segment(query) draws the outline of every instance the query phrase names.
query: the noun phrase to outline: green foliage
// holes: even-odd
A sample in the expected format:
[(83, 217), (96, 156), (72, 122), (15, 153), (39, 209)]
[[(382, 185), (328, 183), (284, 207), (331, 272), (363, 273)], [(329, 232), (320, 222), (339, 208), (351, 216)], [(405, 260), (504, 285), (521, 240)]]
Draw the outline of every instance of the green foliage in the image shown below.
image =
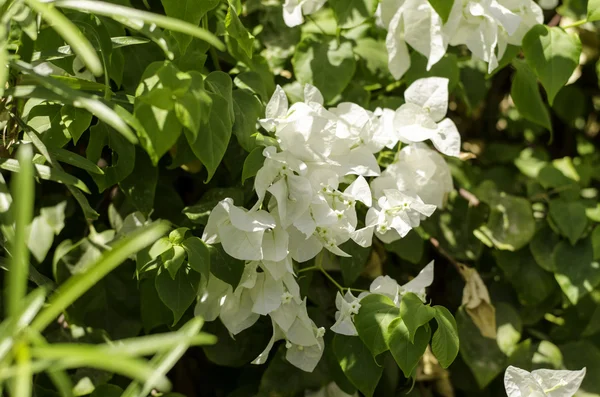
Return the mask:
[[(600, 20), (600, 1), (564, 0), (555, 12), (545, 12), (545, 23), (527, 28), (521, 45), (511, 40), (494, 70), (478, 59), (468, 59), (473, 50), (451, 45), (437, 63), (428, 66), (429, 37), (419, 44), (404, 31), (391, 38), (378, 24), (376, 0), (329, 0), (297, 27), (286, 27), (281, 2), (249, 0), (118, 0), (0, 1), (0, 129), (0, 231), (2, 235), (3, 320), (0, 326), (0, 395), (142, 397), (148, 395), (303, 396), (332, 384), (352, 396), (429, 395), (442, 384), (458, 396), (501, 395), (501, 378), (506, 367), (588, 369), (581, 391), (587, 396), (600, 396), (600, 349), (600, 199), (597, 192), (600, 172), (596, 122), (599, 66), (595, 22)], [(448, 78), (449, 114), (461, 135), (461, 157), (444, 157), (451, 170), (454, 190), (443, 198), (444, 205), (400, 240), (364, 248), (349, 239), (339, 246), (349, 257), (324, 255), (313, 262), (291, 264), (315, 327), (326, 329), (321, 360), (312, 373), (297, 369), (286, 357), (290, 349), (266, 316), (233, 336), (226, 327), (226, 317), (203, 309), (207, 301), (234, 307), (231, 298), (247, 283), (266, 283), (264, 272), (249, 280), (245, 262), (229, 256), (219, 243), (207, 244), (203, 237), (212, 208), (226, 197), (248, 209), (257, 201), (252, 183), (265, 163), (264, 147), (276, 145), (278, 137), (260, 125), (277, 84), (283, 87), (291, 108), (303, 98), (303, 84), (316, 85), (331, 108), (351, 101), (378, 115), (377, 107), (395, 110), (405, 103), (405, 90), (418, 79), (434, 76)], [(430, 260), (435, 260), (434, 281), (423, 298), (400, 287), (396, 296), (373, 293), (361, 298), (358, 313), (351, 313), (357, 336), (334, 334), (336, 292), (363, 294), (376, 277), (386, 274), (406, 286)], [(401, 58), (411, 66), (397, 82), (388, 69), (388, 47), (406, 38), (409, 49)], [(454, 1), (425, 0), (444, 22), (451, 22)], [(384, 148), (377, 160), (383, 170), (408, 143)], [(434, 363), (439, 379), (422, 380), (424, 362)], [(267, 346), (274, 349), (262, 367), (250, 364)], [(366, 208), (358, 203), (357, 228), (364, 227)], [(260, 210), (274, 207), (273, 194), (267, 193)], [(507, 44), (502, 31), (495, 52)], [(384, 25), (394, 15), (383, 15)]]

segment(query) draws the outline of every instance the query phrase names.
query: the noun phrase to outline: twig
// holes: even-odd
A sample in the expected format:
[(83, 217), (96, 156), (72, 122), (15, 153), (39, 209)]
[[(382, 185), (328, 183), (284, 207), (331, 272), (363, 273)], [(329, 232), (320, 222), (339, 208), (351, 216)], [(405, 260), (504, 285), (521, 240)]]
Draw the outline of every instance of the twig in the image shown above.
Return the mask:
[(558, 26), (562, 18), (562, 16), (558, 13), (553, 16), (553, 17), (546, 26), (551, 27)]
[(471, 207), (475, 207), (479, 205), (480, 204), (480, 200), (472, 193), (463, 188), (459, 188), (459, 194), (469, 202), (469, 206)]
[(433, 237), (430, 237), (429, 241), (438, 252), (450, 262), (461, 276), (465, 282), (467, 281), (464, 273), (464, 269), (468, 267), (467, 266), (459, 262), (449, 254), (446, 250), (442, 248), (438, 240)]

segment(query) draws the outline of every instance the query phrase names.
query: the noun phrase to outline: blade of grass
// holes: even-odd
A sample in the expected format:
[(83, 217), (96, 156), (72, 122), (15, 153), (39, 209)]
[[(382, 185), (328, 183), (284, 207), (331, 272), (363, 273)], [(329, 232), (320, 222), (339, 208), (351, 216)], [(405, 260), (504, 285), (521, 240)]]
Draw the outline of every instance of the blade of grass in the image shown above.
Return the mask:
[(48, 22), (53, 28), (71, 47), (75, 53), (79, 55), (83, 62), (94, 75), (101, 76), (103, 72), (102, 64), (92, 44), (87, 40), (83, 34), (68, 18), (55, 8), (52, 4), (44, 3), (38, 0), (25, 0), (26, 4), (37, 13), (41, 14), (42, 18)]
[(14, 209), (13, 213), (15, 225), (15, 232), (10, 245), (12, 256), (10, 264), (11, 269), (6, 280), (6, 287), (7, 316), (17, 316), (21, 309), (26, 292), (29, 264), (29, 250), (26, 243), (27, 239), (26, 227), (31, 223), (33, 214), (34, 196), (34, 167), (32, 162), (33, 154), (32, 145), (24, 144), (19, 147), (17, 154), (18, 161), (14, 160), (20, 168), (20, 172), (16, 176), (11, 184)]
[(64, 99), (66, 103), (71, 104), (76, 107), (85, 109), (100, 119), (108, 124), (124, 136), (127, 140), (133, 144), (137, 144), (137, 138), (125, 122), (106, 104), (93, 96), (71, 88), (57, 79), (36, 73), (32, 65), (18, 60), (11, 62), (11, 66), (20, 71), (31, 76), (35, 80), (42, 86), (50, 90)]
[[(30, 164), (35, 167), (35, 175), (44, 180), (49, 180), (67, 185), (72, 185), (89, 194), (90, 192), (86, 185), (79, 179), (73, 176), (44, 165), (36, 164)], [(9, 171), (17, 173), (22, 173), (22, 168), (17, 160), (13, 159), (0, 158), (0, 168)]]
[(124, 261), (130, 256), (153, 243), (166, 233), (170, 227), (169, 223), (164, 221), (159, 221), (139, 229), (131, 233), (117, 242), (110, 250), (105, 252), (92, 264), (86, 272), (75, 275), (70, 278), (56, 290), (55, 294), (49, 299), (49, 304), (36, 318), (31, 325), (32, 329), (41, 332), (70, 305), (100, 280)]
[[(151, 377), (142, 385), (138, 382), (132, 382), (122, 395), (121, 397), (144, 397), (148, 395), (153, 388), (157, 387), (153, 379), (159, 376), (165, 376), (186, 351), (189, 346), (185, 340), (181, 340), (179, 344), (168, 351), (155, 355), (149, 363), (155, 368)], [(191, 320), (183, 326), (177, 333), (191, 337), (198, 334), (203, 324), (203, 319), (196, 317)]]
[(188, 22), (153, 13), (101, 1), (83, 0), (60, 0), (53, 3), (58, 7), (71, 9), (110, 17), (118, 21), (121, 18), (128, 18), (142, 20), (146, 23), (152, 24), (165, 29), (182, 33), (198, 38), (212, 45), (223, 52), (226, 48), (221, 41), (214, 35), (210, 32)]
[(93, 345), (75, 345), (77, 344), (59, 345), (54, 344), (41, 347), (36, 346), (31, 349), (31, 354), (34, 358), (49, 360), (56, 360), (53, 368), (68, 369), (82, 367), (90, 367), (125, 376), (138, 381), (146, 381), (151, 379), (154, 384), (162, 390), (168, 391), (171, 385), (166, 376), (156, 376), (154, 369), (147, 363), (143, 360), (112, 353), (103, 352)]
[(17, 369), (17, 373), (13, 385), (13, 391), (12, 395), (15, 397), (31, 397), (32, 387), (32, 370), (29, 346), (24, 342), (20, 342), (16, 347), (15, 358)]

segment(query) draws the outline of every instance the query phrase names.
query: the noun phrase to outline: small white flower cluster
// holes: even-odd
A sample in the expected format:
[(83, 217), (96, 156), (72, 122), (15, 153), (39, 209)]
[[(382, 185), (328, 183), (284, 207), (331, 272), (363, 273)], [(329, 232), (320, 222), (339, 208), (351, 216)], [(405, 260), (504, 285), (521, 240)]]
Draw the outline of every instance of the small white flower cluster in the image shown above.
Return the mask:
[(434, 265), (432, 260), (427, 266), (422, 269), (419, 275), (407, 283), (401, 286), (395, 280), (388, 276), (380, 276), (375, 279), (370, 286), (369, 292), (362, 292), (356, 299), (349, 290), (343, 297), (339, 291), (336, 297), (336, 303), (337, 311), (335, 315), (336, 321), (331, 330), (337, 333), (350, 336), (354, 336), (358, 335), (357, 331), (354, 324), (354, 315), (358, 313), (361, 307), (360, 300), (371, 294), (378, 294), (383, 295), (391, 299), (398, 308), (403, 295), (410, 292), (415, 294), (425, 302), (425, 297), (426, 289), (433, 282), (434, 272)]
[[(445, 23), (427, 0), (381, 0), (376, 13), (377, 23), (387, 30), (386, 44), (388, 52), (389, 69), (394, 78), (400, 79), (410, 67), (411, 62), (407, 44), (423, 55), (428, 59), (427, 71), (440, 60), (446, 52), (448, 46), (466, 45), (475, 58), (488, 62), (488, 71), (492, 72), (498, 65), (498, 60), (502, 58), (508, 45), (520, 45), (525, 34), (534, 25), (543, 23), (543, 13), (541, 7), (533, 0), (454, 0), (448, 19)], [(319, 10), (326, 0), (286, 0), (284, 7), (284, 20), (288, 26), (297, 26), (303, 22), (303, 15), (309, 15)]]
[[(293, 261), (304, 262), (314, 258), (324, 249), (338, 256), (349, 256), (339, 246), (351, 239), (363, 247), (371, 246), (373, 233), (385, 243), (402, 238), (444, 202), (444, 196), (453, 189), (449, 168), (441, 155), (422, 142), (428, 140), (442, 153), (453, 156), (459, 155), (460, 136), (453, 122), (445, 117), (448, 104), (448, 80), (434, 77), (418, 80), (405, 91), (406, 103), (396, 110), (382, 109), (371, 112), (353, 103), (342, 103), (326, 110), (321, 93), (314, 86), (305, 86), (304, 101), (289, 106), (285, 92), (278, 86), (266, 109), (266, 117), (259, 122), (273, 137), (265, 139), (273, 144), (264, 149), (264, 164), (255, 176), (254, 187), (259, 200), (251, 210), (235, 206), (231, 199), (222, 200), (211, 213), (202, 238), (208, 244), (220, 243), (227, 254), (246, 263), (240, 283), (235, 289), (212, 275), (199, 297), (196, 313), (211, 321), (219, 317), (233, 336), (253, 325), (261, 315), (270, 315), (273, 327), (273, 336), (266, 349), (253, 363), (264, 363), (276, 340), (286, 340), (288, 362), (306, 371), (313, 371), (323, 352), (323, 328), (318, 328), (307, 314), (306, 300), (302, 300), (295, 277)], [(423, 295), (425, 286), (431, 283), (433, 272), (431, 263), (419, 278), (402, 287), (389, 277), (379, 277), (371, 287), (371, 292), (387, 295), (396, 302), (406, 290)], [(360, 305), (349, 293), (344, 300), (339, 295), (337, 305), (340, 312), (333, 331), (349, 334), (353, 314), (358, 312)], [(394, 149), (400, 141), (406, 145), (398, 153), (394, 163), (382, 173), (375, 155), (385, 148)], [(365, 226), (359, 229), (356, 206), (359, 201), (368, 207)]]
[(408, 52), (407, 44), (423, 55), (428, 59), (428, 70), (444, 56), (448, 46), (466, 45), (474, 57), (488, 63), (488, 72), (491, 72), (498, 67), (498, 60), (502, 58), (508, 45), (520, 45), (524, 36), (530, 28), (543, 22), (543, 12), (539, 5), (532, 0), (455, 0), (447, 21), (444, 23), (440, 17), (427, 0), (381, 0), (377, 14), (380, 24), (388, 30), (386, 40), (390, 73), (399, 80), (410, 67), (410, 56)]
[(573, 397), (579, 388), (586, 374), (586, 367), (578, 371), (540, 369), (530, 372), (510, 365), (505, 372), (504, 382), (506, 391), (508, 397)]

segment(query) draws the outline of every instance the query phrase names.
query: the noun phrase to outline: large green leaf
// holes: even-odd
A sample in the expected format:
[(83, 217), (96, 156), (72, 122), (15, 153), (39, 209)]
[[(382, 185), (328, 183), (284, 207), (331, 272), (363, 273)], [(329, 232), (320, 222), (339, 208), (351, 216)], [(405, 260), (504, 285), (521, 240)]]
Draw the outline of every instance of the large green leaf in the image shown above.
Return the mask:
[(201, 128), (201, 133), (194, 137), (186, 128), (185, 133), (189, 143), (194, 153), (200, 160), (206, 168), (208, 172), (207, 182), (211, 179), (224, 156), (227, 149), (232, 132), (234, 117), (232, 95), (232, 85), (231, 78), (222, 72), (213, 72), (207, 76), (205, 83), (205, 87), (212, 101), (212, 106), (208, 120)]
[(207, 282), (210, 275), (210, 251), (204, 242), (199, 237), (189, 237), (182, 242), (183, 247), (187, 253), (188, 262), (191, 268), (203, 276), (202, 282), (203, 284)]
[(320, 89), (326, 101), (331, 101), (345, 89), (352, 79), (356, 68), (356, 63), (352, 49), (352, 44), (348, 41), (343, 40), (340, 42), (335, 38), (328, 41), (320, 40), (314, 36), (306, 36), (298, 45), (292, 61), (294, 66), (294, 72), (298, 81), (302, 84), (310, 83)]
[(201, 275), (189, 269), (181, 269), (173, 279), (168, 271), (162, 271), (156, 276), (155, 283), (156, 289), (161, 300), (173, 313), (174, 320), (172, 325), (175, 325), (194, 301), (196, 297)]
[(378, 384), (383, 372), (383, 368), (378, 365), (372, 354), (359, 337), (347, 336), (336, 334), (333, 340), (333, 347), (334, 353), (344, 373), (351, 383), (367, 397), (372, 397)]
[(556, 270), (555, 275), (557, 281), (564, 293), (575, 306), (580, 299), (592, 291), (600, 282), (600, 264), (594, 260), (594, 253), (591, 237), (582, 240), (575, 245), (572, 245), (565, 241), (560, 242), (556, 247), (554, 253), (554, 261)]
[(549, 213), (552, 220), (563, 236), (567, 237), (571, 244), (573, 245), (577, 242), (584, 232), (588, 223), (586, 213), (586, 207), (579, 201), (569, 201), (558, 199), (550, 200), (549, 207)]
[(556, 291), (556, 284), (553, 279), (552, 274), (542, 269), (536, 262), (529, 250), (525, 249), (516, 252), (498, 251), (494, 253), (498, 265), (503, 272), (506, 278), (513, 286), (517, 293), (520, 303), (525, 306), (532, 306), (540, 304), (552, 294)]
[(220, 244), (209, 247), (211, 268), (211, 272), (219, 279), (231, 285), (234, 290), (236, 289), (240, 281), (244, 268), (244, 261), (239, 260), (231, 257), (224, 251)]
[(408, 328), (402, 319), (398, 318), (390, 324), (388, 343), (390, 351), (399, 367), (403, 372), (405, 377), (409, 378), (413, 376), (413, 372), (423, 355), (429, 343), (431, 336), (431, 330), (429, 326), (419, 328), (414, 335), (410, 336)]
[(566, 83), (579, 63), (579, 59), (582, 47), (578, 36), (565, 32), (561, 27), (550, 27), (542, 25), (536, 25), (524, 36), (522, 45), (526, 60), (540, 80), (548, 95), (549, 103), (552, 105), (556, 95)]
[(497, 376), (504, 371), (507, 365), (507, 358), (498, 347), (496, 340), (482, 336), (479, 329), (462, 307), (457, 313), (457, 321), (460, 338), (460, 350), (461, 356), (472, 372), (480, 389), (484, 388)]
[(587, 21), (592, 22), (600, 20), (600, 0), (589, 0), (587, 6)]
[(457, 355), (459, 350), (459, 339), (456, 321), (450, 312), (444, 306), (435, 306), (435, 317), (438, 327), (433, 336), (432, 343), (432, 351), (442, 367), (446, 368), (453, 362)]
[[(257, 120), (264, 115), (264, 107), (258, 98), (245, 90), (235, 90), (232, 95), (233, 99), (233, 104), (235, 116), (235, 122), (233, 126), (233, 130), (238, 142), (246, 151), (250, 152), (257, 148), (256, 139), (253, 135), (257, 133)], [(262, 153), (262, 148), (260, 148), (260, 153)]]
[(511, 86), (511, 96), (521, 116), (528, 120), (540, 125), (552, 132), (552, 126), (549, 113), (539, 91), (537, 79), (530, 67), (523, 61), (518, 59), (513, 61), (513, 65), (517, 70)]
[(375, 356), (389, 349), (386, 342), (388, 336), (388, 329), (391, 322), (395, 319), (399, 317), (400, 312), (391, 299), (383, 295), (377, 294), (372, 294), (360, 300), (361, 306), (359, 312), (354, 318), (357, 331), (360, 338), (373, 354)]
[(245, 54), (248, 58), (252, 58), (254, 40), (254, 36), (247, 30), (241, 22), (235, 9), (230, 3), (225, 20), (225, 27), (228, 34), (231, 38), (237, 42), (238, 46)]
[[(170, 17), (183, 20), (197, 26), (204, 15), (218, 5), (219, 0), (205, 0), (201, 1), (189, 0), (160, 0), (165, 10), (166, 15)], [(177, 41), (182, 54), (185, 53), (192, 39), (192, 37), (186, 34), (174, 32), (173, 35)]]
[(406, 293), (402, 298), (400, 305), (400, 315), (408, 333), (409, 342), (413, 343), (417, 330), (434, 318), (436, 314), (436, 309), (424, 304), (418, 296), (413, 293)]

